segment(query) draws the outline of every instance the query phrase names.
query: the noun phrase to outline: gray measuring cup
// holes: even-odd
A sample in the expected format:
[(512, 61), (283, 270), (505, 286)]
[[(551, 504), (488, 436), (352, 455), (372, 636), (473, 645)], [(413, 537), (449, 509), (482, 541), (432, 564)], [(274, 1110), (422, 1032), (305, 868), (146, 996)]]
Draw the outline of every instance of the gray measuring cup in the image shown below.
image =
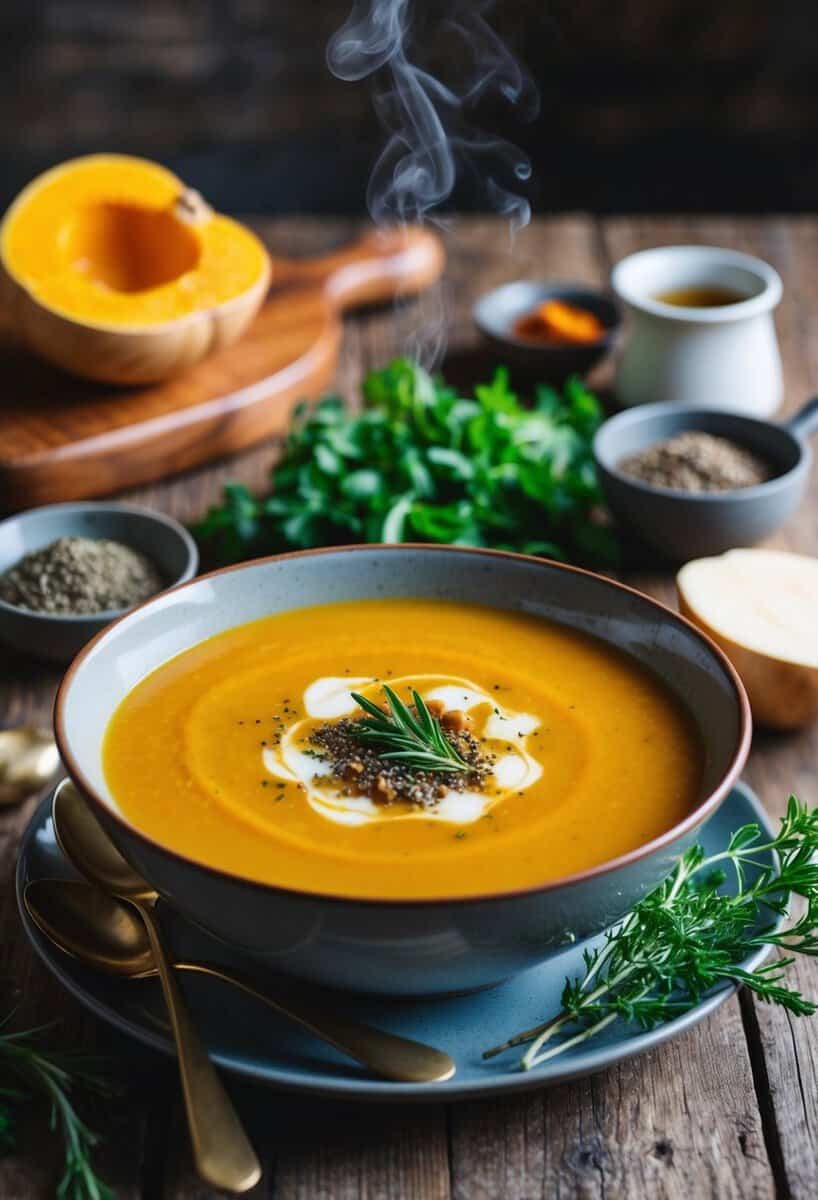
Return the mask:
[[(753, 545), (780, 527), (796, 509), (805, 493), (813, 456), (806, 437), (818, 431), (818, 398), (814, 398), (788, 420), (780, 424), (723, 410), (703, 409), (659, 403), (631, 408), (608, 419), (596, 433), (593, 449), (600, 483), (610, 507), (617, 518), (665, 557), (678, 561), (718, 554), (735, 547)], [(693, 493), (647, 484), (622, 473), (619, 466), (624, 460), (655, 443), (691, 429), (722, 436), (754, 452), (771, 466), (774, 477), (757, 486), (716, 493)]]

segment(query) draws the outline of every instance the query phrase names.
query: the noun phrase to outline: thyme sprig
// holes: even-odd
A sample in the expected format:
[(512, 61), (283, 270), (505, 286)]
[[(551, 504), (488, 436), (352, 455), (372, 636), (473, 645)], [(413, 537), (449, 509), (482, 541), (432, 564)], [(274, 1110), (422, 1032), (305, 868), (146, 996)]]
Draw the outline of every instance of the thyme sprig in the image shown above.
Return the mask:
[(434, 717), (420, 695), (413, 688), (411, 693), (416, 717), (389, 685), (382, 685), (390, 711), (386, 712), (372, 701), (358, 693), (351, 693), (354, 700), (369, 715), (355, 723), (355, 734), (362, 742), (378, 747), (382, 759), (404, 763), (409, 769), (427, 771), (466, 772), (473, 770), (444, 733), (439, 721)]
[[(79, 1085), (108, 1095), (113, 1090), (102, 1080), (86, 1071), (78, 1058), (51, 1054), (37, 1048), (36, 1042), (44, 1027), (15, 1032), (7, 1031), (8, 1017), (0, 1025), (0, 1128), (0, 1151), (9, 1152), (15, 1145), (15, 1106), (35, 1093), (45, 1099), (50, 1107), (50, 1127), (62, 1135), (65, 1155), (63, 1173), (56, 1192), (58, 1200), (114, 1200), (114, 1193), (97, 1177), (90, 1155), (99, 1140), (97, 1135), (80, 1117), (72, 1098), (73, 1089)], [(20, 1087), (10, 1086), (13, 1079)]]
[[(606, 937), (601, 947), (584, 953), (585, 972), (581, 977), (565, 980), (560, 1014), (483, 1053), (487, 1059), (518, 1045), (532, 1043), (520, 1062), (524, 1069), (531, 1069), (593, 1038), (619, 1018), (648, 1029), (676, 1017), (696, 1006), (711, 988), (726, 981), (747, 986), (763, 1001), (780, 1005), (796, 1016), (813, 1015), (818, 1005), (782, 981), (796, 954), (818, 956), (818, 808), (810, 809), (791, 796), (777, 836), (770, 841), (755, 822), (736, 830), (724, 851), (708, 856), (698, 844), (683, 854), (672, 874), (646, 897)], [(741, 965), (749, 955), (763, 946), (777, 947), (784, 955), (750, 972)], [(780, 929), (780, 918), (787, 916), (792, 893), (804, 899), (803, 913), (788, 929)], [(735, 893), (727, 893), (721, 887), (731, 870), (735, 878)], [(778, 872), (763, 863), (760, 857), (772, 854), (778, 858)]]

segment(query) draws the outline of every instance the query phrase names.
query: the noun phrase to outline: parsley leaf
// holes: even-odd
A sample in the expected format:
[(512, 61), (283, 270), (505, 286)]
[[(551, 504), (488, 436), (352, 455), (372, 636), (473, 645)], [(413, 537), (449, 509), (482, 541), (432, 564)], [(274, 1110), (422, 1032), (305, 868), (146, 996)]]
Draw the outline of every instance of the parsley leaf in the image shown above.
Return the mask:
[(499, 547), (598, 566), (610, 566), (617, 561), (617, 544), (604, 516), (590, 445), (602, 417), (598, 400), (577, 380), (569, 380), (562, 391), (539, 386), (532, 407), (522, 405), (502, 367), (468, 398), (406, 359), (398, 359), (382, 370), (370, 373), (363, 384), (363, 410), (351, 412), (338, 397), (326, 397), (313, 408), (298, 407), (281, 458), (272, 471), (272, 495), (258, 499), (239, 483), (226, 486), (221, 504), (211, 509), (193, 531), (212, 559), (227, 562), (265, 553), (352, 542), (411, 541)]

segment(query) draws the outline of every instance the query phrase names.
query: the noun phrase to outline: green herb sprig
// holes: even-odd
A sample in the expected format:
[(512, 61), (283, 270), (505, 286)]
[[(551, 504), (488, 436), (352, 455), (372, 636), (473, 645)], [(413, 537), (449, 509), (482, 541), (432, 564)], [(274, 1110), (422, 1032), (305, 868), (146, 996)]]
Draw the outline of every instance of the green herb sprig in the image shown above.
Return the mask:
[(413, 689), (411, 693), (416, 717), (389, 685), (384, 685), (383, 689), (389, 708), (388, 713), (360, 693), (351, 693), (354, 700), (368, 715), (354, 724), (355, 735), (363, 742), (377, 747), (383, 760), (400, 762), (411, 769), (427, 771), (468, 772), (472, 769), (445, 735), (439, 722), (431, 713), (421, 696)]
[(540, 385), (529, 408), (521, 403), (502, 367), (468, 397), (403, 358), (383, 370), (369, 373), (363, 385), (363, 411), (352, 412), (339, 397), (328, 397), (312, 409), (302, 405), (297, 410), (282, 455), (272, 472), (272, 495), (256, 497), (240, 483), (226, 486), (222, 501), (192, 528), (210, 559), (225, 562), (280, 551), (357, 542), (423, 542), (496, 547), (592, 565), (610, 565), (617, 560), (617, 544), (609, 526), (600, 517), (603, 504), (590, 445), (603, 416), (598, 401), (577, 379), (568, 381), (561, 392)]
[[(796, 1016), (813, 1015), (818, 1006), (782, 980), (795, 954), (818, 955), (818, 808), (810, 810), (792, 795), (776, 838), (766, 840), (758, 824), (747, 824), (734, 833), (725, 851), (707, 857), (698, 844), (683, 855), (673, 873), (633, 909), (623, 922), (608, 934), (601, 948), (585, 954), (584, 976), (566, 980), (560, 1014), (485, 1052), (485, 1059), (531, 1041), (520, 1065), (528, 1070), (594, 1037), (619, 1018), (647, 1029), (674, 1018), (693, 1008), (712, 987), (727, 980), (750, 988), (761, 1000), (780, 1005)], [(778, 947), (785, 955), (750, 972), (740, 964), (762, 946)], [(779, 929), (776, 919), (787, 915), (791, 893), (804, 898), (804, 914), (787, 929)], [(720, 889), (726, 878), (726, 869), (735, 873), (736, 891), (731, 896)], [(779, 871), (773, 871), (759, 860), (760, 854), (778, 855)]]
[[(35, 1092), (49, 1103), (51, 1129), (60, 1131), (65, 1147), (64, 1171), (56, 1192), (58, 1200), (114, 1200), (114, 1193), (97, 1176), (90, 1159), (99, 1138), (80, 1117), (72, 1098), (73, 1089), (78, 1085), (109, 1095), (113, 1089), (95, 1075), (88, 1074), (78, 1058), (47, 1053), (37, 1048), (36, 1042), (43, 1029), (37, 1028), (16, 1032), (7, 1030), (9, 1018), (0, 1024), (0, 1080), (9, 1080), (0, 1087), (0, 1152), (10, 1152), (14, 1147), (16, 1106)], [(21, 1086), (11, 1086), (12, 1079)]]

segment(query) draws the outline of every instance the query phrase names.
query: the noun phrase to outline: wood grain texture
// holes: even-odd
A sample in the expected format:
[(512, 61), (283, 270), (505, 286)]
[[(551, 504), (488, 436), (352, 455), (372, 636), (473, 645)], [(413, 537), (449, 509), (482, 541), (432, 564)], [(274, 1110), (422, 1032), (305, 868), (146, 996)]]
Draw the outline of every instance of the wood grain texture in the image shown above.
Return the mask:
[(341, 333), (341, 314), (352, 307), (412, 295), (438, 280), (445, 261), (440, 240), (426, 231), (410, 230), (405, 233), (370, 233), (348, 246), (314, 259), (274, 258), (270, 295), (249, 330), (239, 342), (208, 358), (179, 377), (143, 388), (120, 388), (96, 385), (70, 377), (40, 360), (6, 332), (0, 338), (0, 375), (13, 382), (0, 402), (0, 509), (11, 510), (51, 502), (91, 497), (157, 479), (236, 451), (286, 429), (293, 406), (301, 399), (313, 399), (327, 388), (335, 370)]
[[(804, 1200), (815, 1195), (818, 1164), (818, 1040), (813, 1022), (793, 1018), (781, 1010), (750, 1003), (759, 1041), (758, 1066), (769, 1088), (769, 1124), (780, 1152), (784, 1190), (796, 1200)], [(818, 225), (810, 219), (784, 223), (769, 223), (751, 241), (782, 273), (788, 283), (778, 322), (786, 370), (786, 409), (792, 410), (818, 391), (818, 283), (809, 265), (818, 251)], [(757, 790), (772, 813), (782, 814), (790, 790), (812, 805), (818, 804), (818, 724), (797, 735), (761, 734), (755, 743), (764, 750), (751, 758), (746, 776)], [(781, 548), (815, 554), (818, 549), (818, 475), (814, 472), (798, 519), (772, 539)], [(799, 961), (793, 975), (802, 991), (813, 999), (818, 997), (818, 963)], [(776, 768), (777, 758), (786, 754), (791, 765), (786, 777)]]
[[(308, 1200), (531, 1200), (651, 1197), (766, 1198), (774, 1195), (813, 1196), (818, 1172), (818, 1021), (793, 1020), (748, 998), (728, 1002), (709, 1021), (680, 1040), (605, 1073), (552, 1090), (459, 1105), (379, 1109), (288, 1098), (237, 1085), (233, 1093), (265, 1162), (265, 1179), (252, 1196)], [(778, 321), (786, 367), (787, 407), (794, 407), (818, 386), (818, 296), (810, 271), (818, 253), (818, 221), (616, 220), (601, 226), (579, 215), (539, 222), (519, 237), (510, 256), (505, 232), (489, 219), (464, 220), (447, 238), (450, 260), (444, 293), (452, 315), (448, 369), (468, 381), (492, 364), (475, 342), (468, 312), (476, 293), (522, 274), (596, 280), (604, 278), (610, 260), (637, 247), (677, 240), (713, 242), (762, 253), (783, 272), (786, 290)], [(108, 1171), (128, 1200), (191, 1200), (208, 1195), (193, 1177), (184, 1143), (175, 1075), (167, 1063), (116, 1042), (113, 1049), (117, 1072), (135, 1074), (134, 1058), (141, 1060), (142, 1081), (124, 1099), (99, 1111)], [(10, 864), (31, 804), (24, 810), (0, 814), (0, 986), (8, 1003), (19, 1000), (18, 1024), (57, 1014), (64, 1021), (55, 1035), (64, 1045), (110, 1045), (108, 1031), (81, 1012), (34, 961), (19, 929), (10, 889)], [(337, 386), (350, 393), (367, 367), (384, 365), (417, 323), (434, 324), (441, 296), (436, 292), (397, 309), (347, 318), (336, 376)], [(237, 457), (128, 493), (128, 498), (191, 520), (213, 501), (224, 479), (238, 478), (257, 488), (263, 486), (278, 443), (271, 441)], [(816, 729), (796, 735), (757, 735), (747, 776), (772, 812), (779, 812), (789, 789), (818, 804)], [(57, 1157), (40, 1109), (34, 1108), (18, 1155), (0, 1162), (0, 1195), (38, 1200), (51, 1196)], [(12, 658), (0, 664), (0, 724), (15, 724), (31, 716), (47, 718), (58, 676), (50, 669)], [(271, 245), (296, 253), (324, 251), (353, 231), (349, 223), (297, 221), (262, 226)], [(811, 497), (777, 544), (818, 552), (815, 480)], [(672, 578), (643, 572), (634, 581), (665, 600), (672, 599)], [(805, 963), (797, 971), (804, 992), (818, 997), (818, 969)], [(609, 383), (610, 372), (603, 369), (595, 382)], [(126, 1145), (120, 1141), (121, 1130), (133, 1131)]]
[(646, 1056), (576, 1083), (514, 1099), (459, 1105), (452, 1111), (452, 1172), (455, 1200), (491, 1200), (495, 1198), (580, 1197), (584, 1200), (643, 1197), (675, 1199), (773, 1197), (775, 1189), (744, 1054), (735, 1055), (731, 1027), (711, 1020), (706, 1025)]
[[(443, 1106), (344, 1105), (338, 1102), (278, 1097), (245, 1088), (232, 1089), (250, 1135), (259, 1149), (264, 1171), (263, 1180), (248, 1194), (249, 1200), (267, 1197), (277, 1200), (428, 1200), (450, 1200), (446, 1114)], [(188, 1152), (170, 1156), (164, 1193), (176, 1200), (203, 1200), (212, 1194), (196, 1178)], [(182, 1140), (183, 1130), (180, 1111), (177, 1116), (171, 1137)]]

